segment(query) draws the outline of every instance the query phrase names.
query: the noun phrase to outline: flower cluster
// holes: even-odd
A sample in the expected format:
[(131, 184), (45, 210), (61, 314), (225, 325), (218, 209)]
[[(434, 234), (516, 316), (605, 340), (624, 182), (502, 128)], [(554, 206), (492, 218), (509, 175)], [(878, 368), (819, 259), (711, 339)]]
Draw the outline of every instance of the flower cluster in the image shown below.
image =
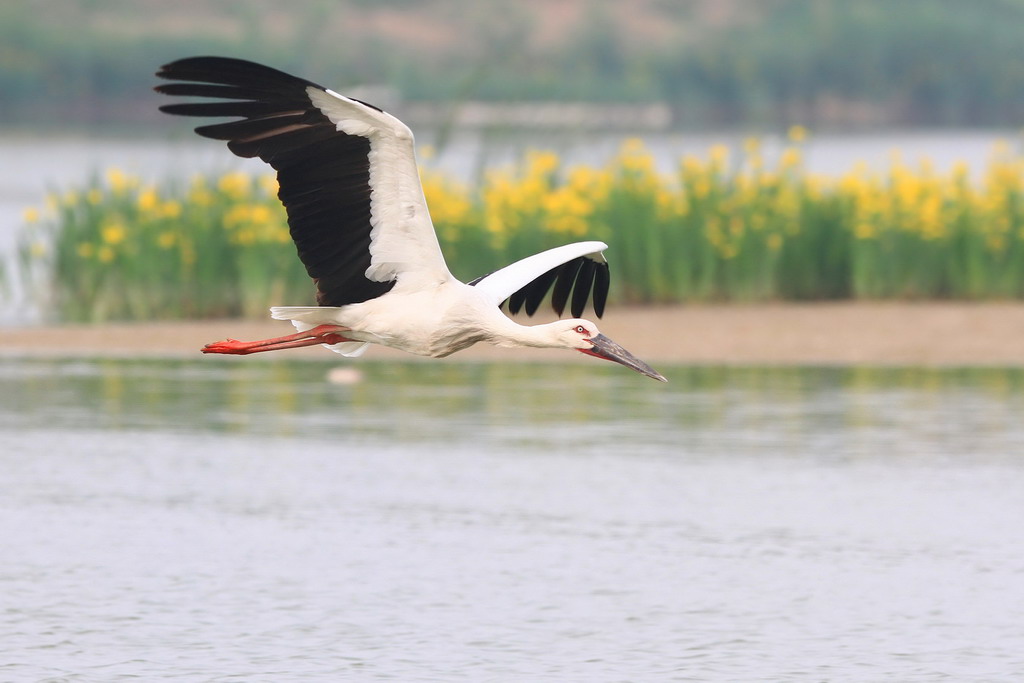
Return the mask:
[[(276, 181), (233, 172), (214, 178), (195, 176), (186, 183), (157, 187), (119, 169), (110, 169), (100, 178), (94, 179), (84, 190), (48, 196), (45, 207), (25, 210), (26, 229), (22, 236), (23, 271), (51, 296), (51, 304), (64, 320), (195, 317), (252, 314), (264, 311), (268, 294), (298, 287), (303, 270), (295, 262), (293, 250), (282, 246), (290, 241), (284, 210), (276, 197)], [(298, 296), (305, 299), (310, 288), (307, 280)]]
[[(1005, 145), (995, 150), (989, 165), (974, 176), (964, 163), (940, 173), (928, 159), (908, 165), (895, 153), (887, 169), (873, 170), (862, 164), (831, 178), (805, 171), (802, 156), (808, 131), (794, 126), (786, 148), (768, 159), (757, 139), (748, 140), (735, 155), (719, 144), (702, 156), (686, 155), (671, 172), (661, 171), (641, 141), (629, 139), (605, 166), (566, 165), (554, 151), (532, 151), (518, 164), (486, 171), (477, 185), (465, 184), (428, 167), (422, 173), (424, 193), (451, 268), (467, 279), (539, 250), (577, 239), (599, 239), (609, 242), (614, 263), (613, 296), (628, 302), (673, 302), (695, 300), (866, 297), (1024, 297), (1024, 161)], [(82, 190), (49, 197), (45, 207), (25, 209), (21, 250), (28, 272), (45, 280), (63, 317), (69, 320), (259, 314), (272, 302), (309, 302), (311, 286), (293, 251), (274, 177), (231, 173), (158, 188), (114, 168)]]

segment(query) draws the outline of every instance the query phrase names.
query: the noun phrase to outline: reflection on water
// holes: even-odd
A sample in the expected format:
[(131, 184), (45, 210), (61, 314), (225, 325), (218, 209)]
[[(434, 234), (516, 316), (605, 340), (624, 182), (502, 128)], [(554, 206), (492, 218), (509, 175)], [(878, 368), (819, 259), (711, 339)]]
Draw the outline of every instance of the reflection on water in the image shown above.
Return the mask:
[(361, 362), (362, 382), (331, 385), (328, 362), (201, 359), (197, 361), (51, 360), (0, 359), (0, 632), (0, 680), (705, 680), (1013, 680), (1024, 668), (1024, 370), (669, 367), (665, 386), (612, 366)]
[[(408, 363), (360, 363), (362, 381), (338, 386), (326, 380), (333, 365), (322, 362), (247, 362), (123, 360), (0, 360), (0, 426), (10, 429), (124, 429), (192, 433), (209, 431), (285, 437), (338, 438), (423, 443), (570, 445), (577, 448), (619, 439), (637, 449), (696, 443), (709, 436), (714, 441), (703, 445), (716, 452), (759, 451), (782, 446), (788, 440), (819, 438), (836, 440), (842, 454), (870, 453), (888, 433), (901, 438), (909, 431), (916, 435), (912, 448), (932, 453), (1005, 452), (999, 445), (1016, 446), (1024, 431), (1019, 424), (1024, 406), (1024, 370), (991, 368), (952, 369), (900, 368), (781, 368), (675, 367), (669, 385), (653, 386), (618, 368), (571, 365)], [(887, 449), (904, 450), (894, 441)]]

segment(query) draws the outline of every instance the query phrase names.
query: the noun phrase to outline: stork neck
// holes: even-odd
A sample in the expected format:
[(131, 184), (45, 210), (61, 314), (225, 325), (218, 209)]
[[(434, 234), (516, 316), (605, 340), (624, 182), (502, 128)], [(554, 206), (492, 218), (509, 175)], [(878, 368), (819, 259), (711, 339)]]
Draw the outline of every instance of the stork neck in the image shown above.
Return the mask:
[(491, 328), (490, 342), (501, 347), (527, 347), (548, 348), (560, 346), (550, 331), (550, 324), (544, 324), (531, 326), (521, 325), (502, 315)]

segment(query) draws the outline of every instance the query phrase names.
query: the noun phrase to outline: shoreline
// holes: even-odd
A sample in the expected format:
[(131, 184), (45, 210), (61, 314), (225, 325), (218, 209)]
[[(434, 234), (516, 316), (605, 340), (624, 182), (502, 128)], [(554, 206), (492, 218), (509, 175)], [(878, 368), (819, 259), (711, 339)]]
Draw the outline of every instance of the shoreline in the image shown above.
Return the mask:
[[(599, 324), (601, 331), (651, 364), (959, 366), (1024, 366), (1024, 302), (831, 302), (627, 307), (611, 309)], [(7, 357), (199, 357), (203, 344), (225, 338), (256, 339), (288, 334), (292, 327), (280, 321), (229, 319), (225, 320), (0, 327), (0, 355)], [(582, 356), (552, 349), (502, 349), (480, 344), (448, 357), (453, 361), (534, 362), (583, 360)], [(415, 360), (419, 357), (374, 345), (359, 362), (379, 360)], [(314, 347), (287, 351), (287, 357), (349, 360)], [(532, 319), (521, 316), (516, 321), (525, 324), (548, 322), (552, 317), (539, 315)], [(255, 358), (283, 356), (279, 354), (256, 354)]]

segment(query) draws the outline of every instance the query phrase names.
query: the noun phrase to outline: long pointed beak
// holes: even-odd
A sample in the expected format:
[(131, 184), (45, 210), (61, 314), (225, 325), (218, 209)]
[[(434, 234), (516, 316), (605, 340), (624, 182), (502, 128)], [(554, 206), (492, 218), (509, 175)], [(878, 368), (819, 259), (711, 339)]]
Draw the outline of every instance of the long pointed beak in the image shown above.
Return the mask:
[(598, 334), (588, 340), (593, 344), (592, 349), (583, 349), (582, 352), (603, 359), (614, 361), (652, 378), (667, 383), (667, 379), (647, 364), (634, 356), (618, 344), (602, 334)]

